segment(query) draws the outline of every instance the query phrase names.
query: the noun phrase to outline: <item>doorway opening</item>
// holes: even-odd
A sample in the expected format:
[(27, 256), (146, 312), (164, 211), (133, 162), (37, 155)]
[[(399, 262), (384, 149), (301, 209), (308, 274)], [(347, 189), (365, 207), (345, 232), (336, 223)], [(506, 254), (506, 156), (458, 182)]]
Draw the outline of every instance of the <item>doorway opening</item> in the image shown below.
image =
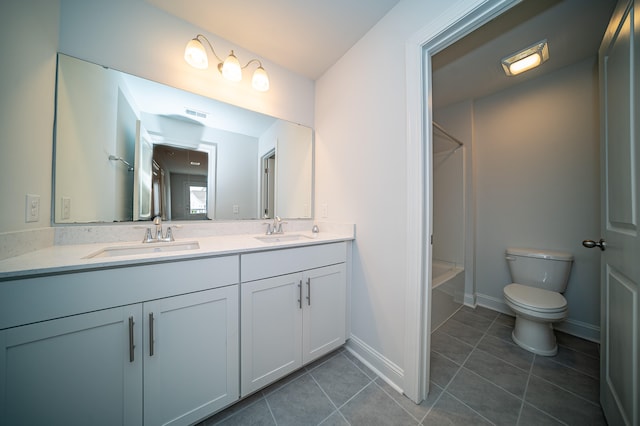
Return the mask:
[(260, 201), (262, 218), (267, 219), (271, 219), (275, 217), (275, 184), (276, 162), (276, 156), (275, 149), (272, 149), (265, 154), (261, 159), (261, 203)]

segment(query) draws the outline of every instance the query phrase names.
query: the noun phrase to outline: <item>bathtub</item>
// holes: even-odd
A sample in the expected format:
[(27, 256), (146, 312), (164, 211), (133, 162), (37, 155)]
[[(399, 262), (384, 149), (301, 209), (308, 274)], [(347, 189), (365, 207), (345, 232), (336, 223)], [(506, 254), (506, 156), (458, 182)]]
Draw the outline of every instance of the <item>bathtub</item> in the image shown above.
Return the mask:
[(432, 288), (436, 288), (450, 280), (455, 277), (462, 272), (463, 272), (463, 268), (458, 266), (454, 263), (440, 260), (432, 260)]
[(434, 259), (432, 262), (432, 273), (431, 328), (433, 332), (451, 316), (462, 307), (464, 298), (464, 284), (465, 278), (464, 269), (454, 263)]

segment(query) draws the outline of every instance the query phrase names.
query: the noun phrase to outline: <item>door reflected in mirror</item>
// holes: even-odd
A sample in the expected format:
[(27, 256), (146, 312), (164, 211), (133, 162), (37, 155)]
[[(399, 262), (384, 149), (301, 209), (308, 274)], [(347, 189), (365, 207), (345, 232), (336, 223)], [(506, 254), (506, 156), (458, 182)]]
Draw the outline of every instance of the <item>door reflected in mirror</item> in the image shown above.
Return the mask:
[[(58, 63), (54, 157), (54, 223), (87, 223), (150, 220), (158, 214), (166, 220), (237, 220), (279, 216), (290, 219), (311, 217), (312, 205), (313, 135), (309, 128), (173, 88), (58, 53)], [(271, 153), (270, 175), (264, 173), (264, 158)]]
[(158, 144), (153, 146), (153, 167), (151, 187), (151, 203), (154, 207), (153, 216), (159, 215), (164, 220), (200, 220), (207, 219), (209, 203), (208, 188), (208, 165), (209, 161), (207, 152), (175, 147), (167, 145)]

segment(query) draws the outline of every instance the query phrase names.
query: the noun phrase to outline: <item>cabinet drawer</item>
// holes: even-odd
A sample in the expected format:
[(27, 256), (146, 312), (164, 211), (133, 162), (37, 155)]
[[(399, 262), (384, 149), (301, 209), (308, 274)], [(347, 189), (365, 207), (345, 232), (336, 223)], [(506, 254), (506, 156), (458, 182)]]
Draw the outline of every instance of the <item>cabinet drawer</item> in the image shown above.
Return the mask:
[(344, 262), (346, 261), (346, 242), (336, 243), (269, 251), (265, 252), (245, 254), (241, 256), (241, 278), (242, 282), (277, 276)]
[(126, 305), (239, 283), (239, 256), (220, 257), (91, 271), (31, 278), (0, 282), (0, 329), (118, 306)]

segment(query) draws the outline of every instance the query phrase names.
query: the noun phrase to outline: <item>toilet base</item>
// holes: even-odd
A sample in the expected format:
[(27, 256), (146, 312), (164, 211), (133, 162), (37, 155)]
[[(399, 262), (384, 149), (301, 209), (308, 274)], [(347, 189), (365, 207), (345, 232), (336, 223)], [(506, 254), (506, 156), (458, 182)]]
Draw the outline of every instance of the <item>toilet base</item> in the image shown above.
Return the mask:
[(514, 329), (512, 333), (512, 339), (517, 345), (530, 352), (544, 356), (555, 356), (557, 353), (557, 346), (556, 339), (551, 322), (539, 321), (533, 321), (517, 314)]

